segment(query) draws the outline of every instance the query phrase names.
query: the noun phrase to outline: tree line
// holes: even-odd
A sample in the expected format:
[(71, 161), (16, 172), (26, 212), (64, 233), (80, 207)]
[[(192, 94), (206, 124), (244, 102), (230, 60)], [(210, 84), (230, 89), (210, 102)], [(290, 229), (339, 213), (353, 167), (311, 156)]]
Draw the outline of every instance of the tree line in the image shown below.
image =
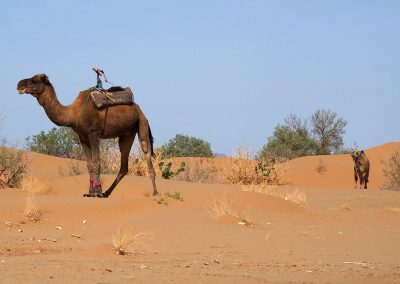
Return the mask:
[[(343, 148), (344, 144), (343, 137), (347, 123), (345, 119), (338, 117), (337, 113), (330, 110), (320, 109), (307, 118), (301, 118), (294, 114), (290, 114), (283, 122), (274, 127), (272, 135), (267, 138), (267, 142), (257, 154), (257, 159), (292, 159), (303, 156), (316, 155), (325, 155), (348, 152), (349, 150)], [(28, 150), (55, 156), (71, 158), (81, 158), (82, 156), (78, 138), (71, 128), (61, 127), (59, 128), (53, 128), (47, 132), (42, 131), (38, 134), (26, 138), (26, 145)], [(160, 147), (164, 158), (177, 157), (213, 157), (214, 153), (212, 152), (210, 143), (202, 139), (182, 134), (178, 134)]]

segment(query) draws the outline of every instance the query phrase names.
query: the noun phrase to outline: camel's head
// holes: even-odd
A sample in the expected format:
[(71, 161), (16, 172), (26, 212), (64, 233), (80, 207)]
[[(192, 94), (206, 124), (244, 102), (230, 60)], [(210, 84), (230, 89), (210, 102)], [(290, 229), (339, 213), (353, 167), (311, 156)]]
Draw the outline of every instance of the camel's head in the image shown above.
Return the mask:
[(32, 95), (35, 97), (37, 97), (44, 92), (46, 85), (50, 85), (47, 75), (43, 74), (37, 74), (31, 78), (22, 80), (18, 82), (17, 89), (19, 94), (25, 94), (27, 93)]
[(359, 157), (363, 154), (364, 154), (364, 151), (359, 151), (357, 150), (355, 151), (351, 154), (353, 161), (357, 161)]

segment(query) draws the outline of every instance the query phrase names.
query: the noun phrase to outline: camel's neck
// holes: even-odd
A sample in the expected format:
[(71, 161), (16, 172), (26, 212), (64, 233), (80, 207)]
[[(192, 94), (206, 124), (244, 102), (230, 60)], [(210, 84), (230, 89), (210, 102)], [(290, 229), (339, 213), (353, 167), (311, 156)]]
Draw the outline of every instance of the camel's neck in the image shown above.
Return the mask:
[(52, 85), (50, 85), (45, 87), (45, 90), (37, 99), (39, 103), (44, 109), (47, 115), (53, 123), (59, 126), (71, 126), (73, 123), (73, 115), (72, 108), (68, 106), (62, 106), (57, 97), (54, 89)]

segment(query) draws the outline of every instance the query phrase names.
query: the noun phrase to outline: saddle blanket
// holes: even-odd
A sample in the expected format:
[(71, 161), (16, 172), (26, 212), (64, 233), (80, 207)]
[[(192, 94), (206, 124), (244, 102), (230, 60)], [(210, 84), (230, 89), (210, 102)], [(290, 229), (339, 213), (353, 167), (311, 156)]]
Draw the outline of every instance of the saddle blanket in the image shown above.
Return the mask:
[(133, 94), (130, 88), (128, 88), (130, 87), (124, 88), (119, 91), (109, 92), (104, 90), (96, 89), (91, 92), (91, 97), (94, 103), (97, 108), (102, 108), (110, 106), (119, 105), (129, 105), (133, 103)]

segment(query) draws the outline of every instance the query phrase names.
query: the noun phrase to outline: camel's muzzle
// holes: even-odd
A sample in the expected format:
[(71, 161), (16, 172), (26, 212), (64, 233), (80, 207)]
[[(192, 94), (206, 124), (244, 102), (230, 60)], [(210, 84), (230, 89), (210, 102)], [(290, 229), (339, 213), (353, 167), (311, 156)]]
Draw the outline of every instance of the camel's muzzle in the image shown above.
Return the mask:
[(18, 93), (21, 94), (25, 94), (26, 92), (26, 88), (20, 88), (19, 90), (18, 88)]

